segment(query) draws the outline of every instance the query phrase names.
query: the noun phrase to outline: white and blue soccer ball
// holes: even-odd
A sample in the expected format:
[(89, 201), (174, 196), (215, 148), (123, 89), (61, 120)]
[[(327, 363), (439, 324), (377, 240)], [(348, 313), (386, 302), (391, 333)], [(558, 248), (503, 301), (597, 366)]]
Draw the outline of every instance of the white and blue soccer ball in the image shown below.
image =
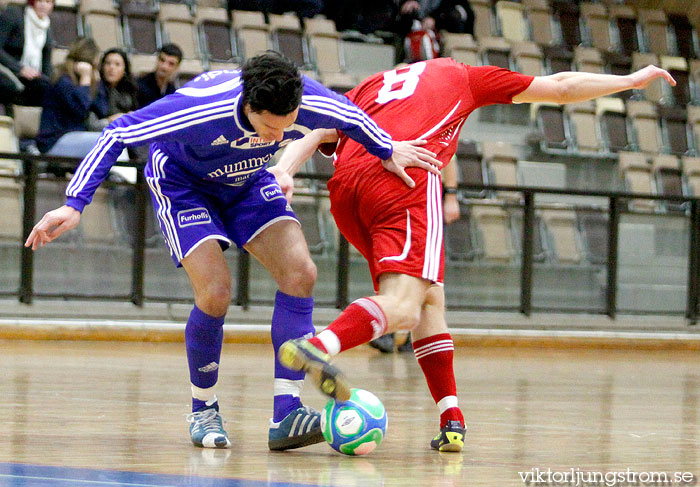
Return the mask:
[(365, 455), (374, 450), (383, 440), (386, 433), (387, 423), (387, 416), (385, 408), (381, 402), (375, 395), (368, 391), (360, 389), (352, 389), (351, 399), (345, 402), (337, 402), (333, 399), (329, 400), (321, 414), (321, 428), (325, 439), (332, 448), (341, 453), (348, 455)]

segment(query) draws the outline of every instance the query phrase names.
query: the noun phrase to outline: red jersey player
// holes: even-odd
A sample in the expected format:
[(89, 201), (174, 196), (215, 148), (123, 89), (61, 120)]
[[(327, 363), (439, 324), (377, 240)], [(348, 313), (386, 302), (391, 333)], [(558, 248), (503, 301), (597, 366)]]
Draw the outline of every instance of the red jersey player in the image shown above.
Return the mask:
[[(397, 176), (384, 170), (378, 160), (349, 138), (332, 130), (318, 130), (289, 145), (278, 165), (271, 169), (290, 198), (293, 187), (292, 175), (318, 146), (335, 141), (335, 173), (328, 183), (332, 213), (341, 232), (368, 260), (377, 295), (356, 300), (348, 306), (338, 318), (314, 338), (287, 341), (280, 349), (279, 360), (289, 368), (307, 371), (324, 393), (341, 401), (348, 399), (350, 386), (339, 370), (329, 363), (331, 356), (393, 331), (411, 329), (414, 353), (423, 371), (431, 393), (440, 411), (440, 432), (431, 442), (431, 447), (441, 451), (462, 451), (466, 426), (458, 403), (452, 362), (454, 346), (444, 318), (442, 204), (440, 175), (411, 167)], [(460, 129), (466, 118), (476, 108), (489, 104), (519, 102), (577, 102), (629, 89), (640, 89), (659, 77), (674, 85), (674, 79), (664, 70), (651, 65), (627, 76), (604, 75), (576, 72), (533, 77), (491, 66), (466, 66), (447, 58), (439, 58), (371, 76), (346, 95), (364, 110), (396, 139), (426, 139), (426, 146), (446, 165), (455, 153)]]

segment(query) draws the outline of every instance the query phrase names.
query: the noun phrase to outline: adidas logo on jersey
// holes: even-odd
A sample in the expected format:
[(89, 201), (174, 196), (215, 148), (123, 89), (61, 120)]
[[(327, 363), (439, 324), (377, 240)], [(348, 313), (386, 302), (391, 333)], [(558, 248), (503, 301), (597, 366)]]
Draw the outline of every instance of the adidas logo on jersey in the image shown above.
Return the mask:
[(225, 135), (221, 135), (211, 143), (211, 146), (215, 146), (229, 144), (229, 141), (223, 136)]
[(216, 362), (212, 362), (207, 365), (199, 368), (198, 367), (198, 371), (205, 373), (216, 371), (219, 367), (219, 366)]

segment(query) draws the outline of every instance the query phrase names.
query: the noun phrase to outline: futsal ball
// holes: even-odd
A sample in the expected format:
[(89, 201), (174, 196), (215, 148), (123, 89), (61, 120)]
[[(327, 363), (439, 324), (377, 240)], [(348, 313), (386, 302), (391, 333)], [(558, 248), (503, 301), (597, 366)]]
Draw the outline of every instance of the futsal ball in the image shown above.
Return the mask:
[(348, 455), (365, 455), (374, 450), (382, 441), (385, 435), (387, 426), (387, 415), (384, 407), (380, 400), (371, 392), (360, 389), (351, 389), (351, 399), (345, 402), (337, 402), (332, 399), (328, 401), (321, 415), (321, 428), (325, 439), (332, 448), (341, 453)]

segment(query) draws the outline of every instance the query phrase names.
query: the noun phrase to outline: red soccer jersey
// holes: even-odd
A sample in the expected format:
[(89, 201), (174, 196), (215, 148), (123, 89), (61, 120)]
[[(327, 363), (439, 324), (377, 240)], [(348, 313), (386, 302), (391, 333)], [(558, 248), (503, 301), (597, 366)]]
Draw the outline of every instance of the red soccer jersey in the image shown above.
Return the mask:
[[(460, 64), (449, 58), (439, 58), (413, 64), (403, 68), (373, 75), (346, 94), (348, 98), (369, 114), (395, 140), (408, 140), (424, 138), (430, 142), (425, 147), (436, 153), (443, 163), (447, 164), (456, 150), (459, 132), (467, 116), (476, 109), (485, 105), (511, 103), (513, 97), (527, 88), (534, 78), (493, 66), (471, 66)], [(372, 157), (357, 143), (346, 137), (342, 137), (336, 152), (338, 156), (336, 163), (337, 168), (347, 164), (367, 163)]]

